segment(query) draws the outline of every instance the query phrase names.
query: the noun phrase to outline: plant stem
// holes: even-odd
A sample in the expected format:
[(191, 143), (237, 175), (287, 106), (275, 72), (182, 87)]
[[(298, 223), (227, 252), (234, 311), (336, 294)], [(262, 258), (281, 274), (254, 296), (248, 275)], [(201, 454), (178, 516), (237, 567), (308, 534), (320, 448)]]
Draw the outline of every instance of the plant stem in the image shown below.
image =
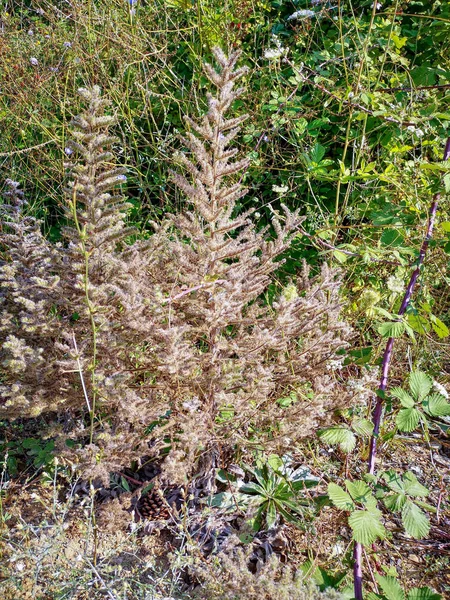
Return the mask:
[[(401, 304), (398, 314), (399, 317), (405, 313), (411, 299), (414, 288), (418, 278), (433, 231), (435, 218), (440, 197), (440, 193), (436, 193), (434, 197), (430, 209), (428, 223), (425, 237), (422, 243), (419, 254), (416, 267), (412, 274)], [(368, 472), (373, 475), (375, 472), (375, 463), (377, 448), (377, 440), (382, 420), (383, 404), (383, 394), (378, 394), (376, 404), (372, 417), (373, 423), (373, 433), (371, 438), (368, 462)], [(354, 553), (354, 596), (356, 600), (363, 600), (362, 550), (362, 546), (359, 542), (355, 542)], [(389, 371), (394, 343), (394, 338), (390, 337), (387, 342), (382, 362), (382, 370), (379, 389), (381, 392), (385, 392), (387, 385)], [(443, 160), (449, 160), (450, 156), (450, 136), (446, 143)]]

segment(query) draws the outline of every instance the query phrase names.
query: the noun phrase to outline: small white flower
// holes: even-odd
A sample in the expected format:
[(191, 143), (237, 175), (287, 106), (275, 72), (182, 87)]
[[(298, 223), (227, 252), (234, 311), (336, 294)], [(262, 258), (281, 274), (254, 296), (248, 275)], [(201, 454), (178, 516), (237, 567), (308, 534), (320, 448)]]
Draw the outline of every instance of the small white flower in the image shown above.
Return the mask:
[(394, 276), (390, 276), (387, 281), (387, 286), (389, 290), (393, 292), (400, 293), (404, 291), (404, 283), (402, 280), (398, 279)]
[(33, 66), (38, 66), (39, 62), (35, 57), (31, 57), (30, 60), (30, 64)]
[(271, 190), (277, 193), (282, 194), (286, 193), (289, 189), (288, 186), (285, 185), (281, 186), (273, 185)]
[[(382, 5), (380, 2), (377, 2), (376, 4), (376, 8), (377, 10), (381, 9)], [(371, 5), (371, 8), (373, 8), (374, 4), (373, 2)]]
[(70, 48), (72, 47), (72, 43), (68, 41), (67, 41), (63, 43), (63, 46), (66, 48)]
[(25, 564), (22, 562), (18, 562), (15, 564), (15, 568), (18, 570), (16, 571), (24, 571), (25, 567)]
[(73, 151), (70, 147), (66, 147), (64, 151), (67, 156), (70, 156), (73, 152)]
[(433, 381), (433, 386), (436, 391), (447, 399), (449, 398), (449, 393), (448, 393), (446, 388), (443, 385), (436, 381)]
[(264, 58), (271, 60), (277, 59), (281, 57), (285, 54), (285, 52), (284, 48), (278, 48), (276, 49), (269, 49), (265, 50), (264, 54)]
[(298, 20), (307, 19), (311, 18), (315, 16), (315, 12), (310, 10), (304, 9), (296, 11), (287, 18), (288, 21), (293, 20)]
[(259, 219), (261, 217), (261, 213), (259, 212), (255, 212), (254, 215), (255, 218)]
[(27, 31), (29, 32), (27, 32), (29, 36), (33, 36), (34, 35), (34, 31), (31, 29), (29, 30)]
[(415, 132), (416, 129), (415, 126), (411, 125), (406, 128), (406, 129), (411, 132)]

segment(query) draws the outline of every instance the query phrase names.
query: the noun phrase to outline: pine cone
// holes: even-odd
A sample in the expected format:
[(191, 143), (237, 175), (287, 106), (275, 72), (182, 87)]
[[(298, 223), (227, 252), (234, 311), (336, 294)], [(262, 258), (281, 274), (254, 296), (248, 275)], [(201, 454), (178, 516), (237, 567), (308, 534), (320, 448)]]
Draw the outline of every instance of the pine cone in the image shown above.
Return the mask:
[(160, 521), (169, 519), (171, 515), (171, 508), (166, 498), (167, 493), (172, 491), (172, 485), (166, 489), (162, 490), (159, 486), (155, 486), (150, 492), (143, 497), (141, 497), (138, 503), (137, 508), (142, 518), (153, 521), (156, 520)]

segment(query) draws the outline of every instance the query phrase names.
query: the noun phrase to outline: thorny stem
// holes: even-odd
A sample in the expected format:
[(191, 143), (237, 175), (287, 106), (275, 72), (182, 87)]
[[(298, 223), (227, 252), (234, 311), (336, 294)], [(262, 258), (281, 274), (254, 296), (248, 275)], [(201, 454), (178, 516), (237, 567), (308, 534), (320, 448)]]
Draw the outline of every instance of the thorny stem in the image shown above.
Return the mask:
[[(373, 433), (371, 438), (368, 462), (368, 472), (373, 475), (375, 472), (375, 463), (377, 448), (377, 440), (379, 433), (382, 420), (383, 404), (383, 396), (387, 386), (388, 377), (394, 343), (394, 338), (390, 337), (387, 342), (382, 362), (382, 370), (378, 395), (372, 418), (373, 424)], [(428, 223), (425, 237), (422, 243), (419, 254), (416, 267), (412, 274), (401, 304), (398, 314), (399, 318), (405, 313), (411, 299), (414, 288), (420, 273), (425, 256), (433, 231), (437, 209), (440, 198), (440, 193), (436, 193), (434, 197), (430, 209)], [(354, 596), (356, 600), (363, 600), (362, 550), (362, 546), (360, 542), (355, 542), (354, 553)], [(450, 159), (450, 136), (446, 143), (443, 160), (445, 161)]]

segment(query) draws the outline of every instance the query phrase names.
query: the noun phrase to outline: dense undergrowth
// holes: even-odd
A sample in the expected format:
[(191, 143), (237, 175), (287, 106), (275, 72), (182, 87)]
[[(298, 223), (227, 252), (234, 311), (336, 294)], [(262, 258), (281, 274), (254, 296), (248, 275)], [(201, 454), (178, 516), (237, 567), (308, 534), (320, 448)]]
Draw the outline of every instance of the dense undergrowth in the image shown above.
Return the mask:
[[(448, 256), (450, 252), (448, 145), (450, 70), (448, 5), (438, 2), (264, 2), (75, 0), (67, 2), (6, 2), (0, 15), (1, 95), (0, 175), (2, 180), (0, 405), (2, 598), (209, 598), (250, 599), (347, 598), (432, 600), (449, 594), (448, 525), (450, 328)], [(433, 206), (438, 215), (426, 224)]]

